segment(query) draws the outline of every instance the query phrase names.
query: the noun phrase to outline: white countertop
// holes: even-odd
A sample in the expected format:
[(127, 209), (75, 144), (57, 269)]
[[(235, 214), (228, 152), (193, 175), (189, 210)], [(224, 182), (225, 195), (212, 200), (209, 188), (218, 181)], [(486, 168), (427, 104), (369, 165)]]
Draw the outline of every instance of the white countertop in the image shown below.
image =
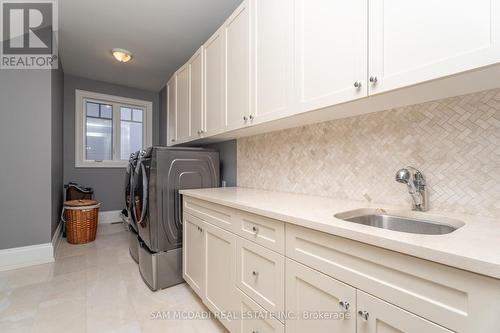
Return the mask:
[(204, 200), (320, 231), (388, 249), (443, 264), (500, 279), (500, 219), (494, 219), (468, 215), (431, 211), (424, 214), (462, 220), (465, 225), (451, 233), (443, 235), (428, 235), (405, 233), (352, 223), (335, 218), (335, 214), (359, 208), (380, 208), (410, 211), (409, 207), (370, 204), (365, 202), (338, 200), (332, 198), (288, 193), (252, 189), (236, 187), (179, 191), (184, 195)]

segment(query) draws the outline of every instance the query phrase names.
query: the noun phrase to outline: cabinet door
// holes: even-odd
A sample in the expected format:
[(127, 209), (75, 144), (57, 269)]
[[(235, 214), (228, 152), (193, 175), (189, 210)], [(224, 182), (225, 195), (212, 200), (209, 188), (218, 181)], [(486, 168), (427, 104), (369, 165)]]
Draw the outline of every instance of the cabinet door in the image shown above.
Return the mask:
[(367, 31), (368, 19), (367, 0), (353, 0), (349, 1), (337, 0), (296, 0), (295, 17), (295, 53), (296, 85), (298, 100), (298, 111), (302, 112), (329, 106), (367, 96), (367, 50), (368, 46)]
[(205, 267), (204, 262), (204, 248), (203, 221), (189, 214), (184, 213), (183, 230), (183, 278), (200, 297), (203, 298), (204, 278), (204, 271)]
[(177, 71), (176, 76), (176, 104), (177, 132), (177, 141), (184, 141), (188, 139), (190, 135), (190, 126), (189, 103), (189, 69), (187, 63)]
[(251, 77), (250, 62), (250, 9), (247, 1), (245, 0), (226, 21), (224, 25), (225, 33), (226, 75), (226, 103), (225, 126), (227, 130), (239, 128), (245, 125), (248, 121), (250, 109), (250, 81)]
[(174, 144), (176, 140), (176, 86), (175, 75), (167, 82), (167, 121), (168, 125), (167, 130), (167, 144), (170, 145)]
[(192, 138), (198, 138), (202, 134), (204, 129), (203, 118), (203, 50), (202, 46), (192, 57), (189, 62), (190, 92), (190, 132)]
[(254, 84), (254, 94), (253, 117), (251, 121), (255, 123), (268, 121), (294, 113), (292, 107), (293, 99), (293, 30), (294, 0), (267, 0), (265, 1), (253, 1), (253, 40)]
[[(205, 222), (204, 227), (205, 283), (205, 295), (204, 302), (211, 311), (217, 313), (236, 311), (237, 307), (237, 299), (235, 283), (235, 255), (236, 251), (235, 240), (235, 235)], [(229, 331), (234, 331), (238, 324), (232, 318), (221, 318), (222, 323)]]
[(357, 325), (357, 332), (360, 333), (427, 333), (451, 333), (451, 331), (406, 311), (363, 292), (358, 290), (357, 293), (358, 314)]
[(464, 1), (445, 0), (439, 1), (425, 0), (417, 1), (369, 0), (369, 7), (369, 68), (370, 76), (378, 78), (376, 82), (370, 83), (370, 94), (379, 93), (496, 63), (500, 61), (500, 4), (496, 1), (486, 0)]
[[(356, 307), (356, 290), (353, 288), (343, 283), (291, 260), (287, 258), (286, 263), (286, 307), (287, 313), (293, 315), (294, 319), (286, 321), (286, 333), (302, 333), (306, 332), (323, 333), (352, 333), (356, 332), (356, 319), (355, 315)], [(341, 319), (335, 316), (346, 316)]]
[(225, 63), (224, 40), (224, 29), (220, 28), (204, 45), (204, 51), (203, 55), (204, 61), (204, 96), (205, 122), (207, 135), (211, 135), (220, 132), (224, 126), (225, 104)]

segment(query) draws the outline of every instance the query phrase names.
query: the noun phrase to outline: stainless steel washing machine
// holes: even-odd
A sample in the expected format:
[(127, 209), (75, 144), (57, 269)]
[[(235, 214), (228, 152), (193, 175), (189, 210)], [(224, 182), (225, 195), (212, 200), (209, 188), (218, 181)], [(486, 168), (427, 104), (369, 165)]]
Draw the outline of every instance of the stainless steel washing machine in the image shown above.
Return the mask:
[(139, 237), (139, 268), (144, 281), (153, 290), (162, 289), (183, 282), (182, 273), (182, 198), (178, 190), (186, 189), (218, 187), (220, 182), (219, 165), (219, 153), (215, 150), (196, 148), (151, 147), (141, 152), (137, 163), (133, 185), (134, 202), (133, 207), (133, 214), (136, 221)]

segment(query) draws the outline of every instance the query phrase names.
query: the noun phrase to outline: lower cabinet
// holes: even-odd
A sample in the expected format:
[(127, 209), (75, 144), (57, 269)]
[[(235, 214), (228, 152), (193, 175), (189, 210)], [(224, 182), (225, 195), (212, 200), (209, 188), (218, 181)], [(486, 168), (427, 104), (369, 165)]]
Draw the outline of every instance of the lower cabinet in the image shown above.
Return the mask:
[(191, 287), (199, 297), (204, 298), (205, 263), (203, 253), (204, 255), (204, 234), (203, 232), (204, 222), (200, 219), (188, 214), (184, 214), (183, 241), (183, 278)]
[(358, 310), (357, 331), (359, 333), (423, 333), (451, 333), (453, 332), (404, 310), (363, 292), (358, 290), (357, 293)]
[[(184, 202), (183, 239), (183, 275), (185, 280), (231, 333), (338, 333), (448, 333), (452, 332), (471, 333), (500, 333), (500, 318), (497, 313), (500, 303), (500, 281), (336, 236), (289, 224), (264, 223), (258, 216), (228, 207), (203, 202), (188, 197)], [(254, 235), (247, 233), (254, 227), (258, 227)], [(286, 254), (279, 252), (286, 244)]]
[(333, 333), (337, 332), (342, 333), (352, 333), (356, 332), (356, 289), (319, 272), (288, 259), (286, 261), (286, 312), (289, 317), (286, 321), (286, 333)]
[(237, 299), (234, 274), (236, 248), (235, 243), (236, 236), (233, 234), (208, 223), (204, 223), (204, 253), (205, 275), (205, 293), (203, 301), (208, 308), (213, 312), (221, 315), (221, 322), (230, 332), (235, 332), (236, 328), (236, 321), (229, 315), (225, 315), (236, 311), (237, 305), (236, 303)]
[(306, 332), (323, 333), (341, 332), (373, 333), (451, 333), (451, 331), (382, 300), (363, 292), (292, 260), (286, 259), (286, 307), (289, 318), (286, 323), (286, 333), (293, 333)]

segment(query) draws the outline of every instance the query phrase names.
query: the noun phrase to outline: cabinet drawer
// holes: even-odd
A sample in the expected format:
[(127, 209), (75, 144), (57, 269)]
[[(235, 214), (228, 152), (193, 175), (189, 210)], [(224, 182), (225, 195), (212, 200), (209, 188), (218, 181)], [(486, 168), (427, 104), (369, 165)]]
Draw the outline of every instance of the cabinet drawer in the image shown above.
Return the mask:
[(357, 333), (397, 332), (406, 333), (453, 333), (451, 331), (390, 304), (370, 295), (358, 290), (357, 293), (358, 316), (357, 325)]
[(260, 306), (248, 296), (240, 290), (238, 290), (239, 298), (239, 305), (240, 319), (238, 323), (238, 333), (285, 333), (284, 325), (272, 316), (272, 314)]
[(249, 213), (243, 212), (238, 212), (236, 217), (238, 229), (237, 233), (241, 236), (245, 238), (277, 252), (284, 255), (285, 247), (285, 231), (284, 222)]
[(500, 326), (500, 319), (493, 309), (500, 307), (500, 281), (450, 267), (332, 235), (289, 224), (286, 231), (286, 255), (291, 258), (377, 297), (385, 300), (401, 308), (455, 331), (462, 332), (497, 332)]
[(284, 256), (244, 239), (238, 237), (236, 267), (237, 265), (236, 283), (237, 287), (243, 291), (268, 311), (275, 312), (283, 312), (284, 306)]
[(235, 212), (233, 209), (220, 205), (197, 199), (189, 197), (184, 196), (184, 212), (192, 215), (225, 230), (235, 232), (236, 226), (234, 222), (234, 218)]

